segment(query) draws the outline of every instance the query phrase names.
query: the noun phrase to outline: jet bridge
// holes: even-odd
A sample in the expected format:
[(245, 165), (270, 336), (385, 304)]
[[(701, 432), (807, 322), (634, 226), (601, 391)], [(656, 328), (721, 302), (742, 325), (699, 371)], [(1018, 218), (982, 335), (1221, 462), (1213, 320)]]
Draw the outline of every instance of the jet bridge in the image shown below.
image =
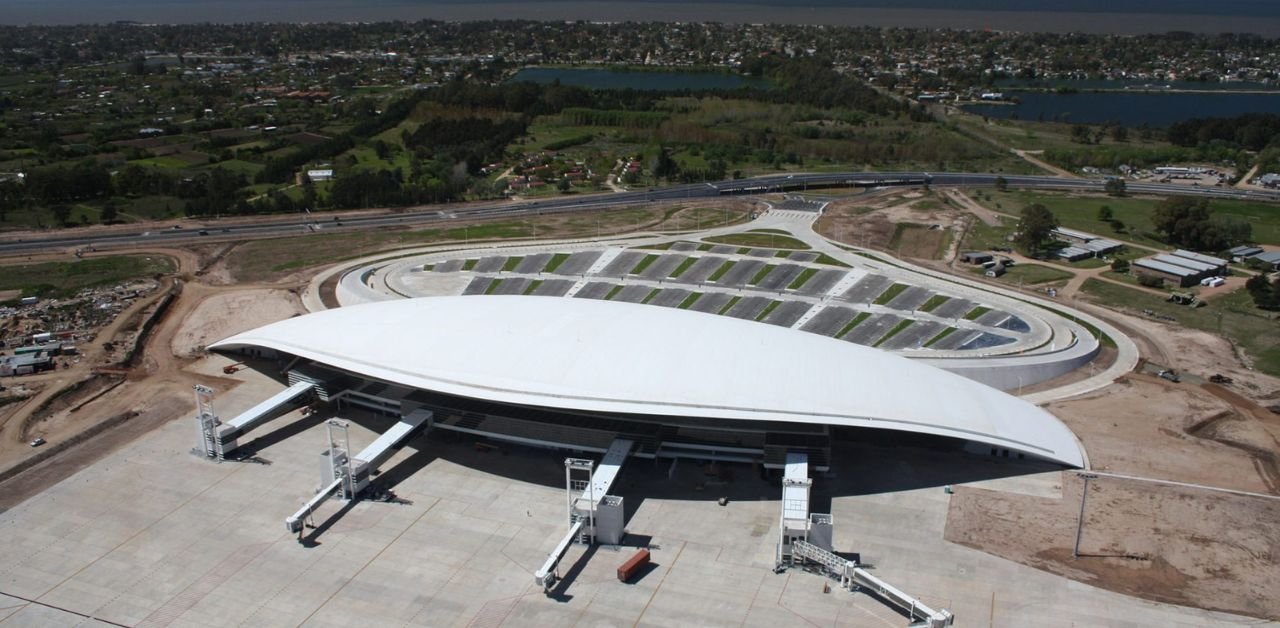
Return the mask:
[[(555, 569), (572, 543), (589, 544), (599, 541), (608, 544), (618, 544), (622, 540), (624, 519), (623, 498), (607, 494), (635, 444), (629, 439), (614, 439), (597, 467), (591, 460), (570, 458), (565, 459), (568, 531), (535, 574), (535, 582), (547, 592), (557, 580)], [(579, 478), (585, 473), (587, 480), (575, 478), (575, 473)]]
[(194, 388), (198, 410), (196, 418), (198, 434), (197, 454), (221, 461), (226, 455), (239, 447), (238, 438), (281, 414), (283, 409), (290, 409), (313, 390), (314, 384), (310, 382), (297, 382), (247, 410), (224, 424), (214, 412), (212, 406), (212, 389), (198, 385)]
[[(433, 412), (416, 408), (352, 458), (348, 453), (350, 449), (346, 423), (335, 419), (326, 424), (329, 446), (322, 454), (325, 459), (322, 466), (322, 485), (318, 492), (296, 512), (286, 520), (286, 528), (293, 533), (300, 533), (306, 521), (323, 502), (336, 495), (343, 499), (353, 500), (369, 485), (373, 472), (394, 454), (396, 446), (424, 425), (429, 429), (433, 418)], [(335, 436), (335, 429), (340, 437)]]
[(839, 580), (842, 587), (850, 591), (869, 590), (883, 600), (895, 605), (908, 614), (913, 624), (933, 628), (943, 628), (954, 623), (954, 616), (946, 610), (935, 611), (915, 598), (874, 576), (859, 566), (858, 562), (848, 560), (832, 552), (833, 533), (833, 521), (830, 514), (809, 513), (811, 481), (808, 475), (808, 459), (805, 453), (787, 452), (782, 497), (781, 534), (777, 552), (778, 562), (775, 571), (785, 570), (786, 565), (807, 562), (816, 564), (831, 577)]

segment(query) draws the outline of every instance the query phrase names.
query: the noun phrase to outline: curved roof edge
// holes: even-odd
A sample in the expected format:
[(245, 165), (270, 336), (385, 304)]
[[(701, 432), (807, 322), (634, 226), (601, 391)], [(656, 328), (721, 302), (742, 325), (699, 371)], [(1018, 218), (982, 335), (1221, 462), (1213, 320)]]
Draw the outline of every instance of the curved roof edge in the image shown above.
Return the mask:
[[(812, 423), (896, 430), (956, 438), (1007, 448), (1071, 466), (1083, 466), (1084, 458), (1074, 434), (1052, 414), (1032, 404), (953, 374), (881, 351), (769, 325), (656, 306), (573, 299), (468, 296), (413, 299), (340, 308), (288, 319), (211, 344), (209, 349), (269, 348), (374, 379), (456, 396), (528, 406), (610, 413)], [(743, 364), (772, 360), (794, 360), (797, 368), (772, 371), (762, 379), (760, 369), (742, 369)], [(455, 356), (449, 360), (432, 360), (439, 355)]]

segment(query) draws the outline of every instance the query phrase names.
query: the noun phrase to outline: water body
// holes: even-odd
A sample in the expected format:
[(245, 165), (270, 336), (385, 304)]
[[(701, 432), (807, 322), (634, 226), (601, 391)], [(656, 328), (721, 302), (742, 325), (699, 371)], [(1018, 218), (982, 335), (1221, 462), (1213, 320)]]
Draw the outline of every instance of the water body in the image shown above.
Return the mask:
[(5, 0), (0, 24), (64, 24), (99, 23), (124, 20), (148, 23), (201, 23), (369, 21), (438, 19), (459, 21), (513, 19), (615, 21), (709, 21), (733, 23), (819, 24), (830, 25), (1107, 33), (1161, 33), (1176, 30), (1207, 33), (1238, 32), (1280, 37), (1280, 4), (1269, 0), (1058, 0), (788, 0), (698, 0), (687, 2), (644, 0), (612, 1), (580, 0), (214, 0)]
[(966, 111), (995, 118), (1055, 121), (1071, 123), (1097, 124), (1116, 123), (1130, 127), (1138, 127), (1144, 124), (1157, 128), (1163, 128), (1180, 121), (1200, 117), (1229, 117), (1249, 113), (1280, 113), (1280, 94), (1234, 93), (1168, 93), (1084, 92), (1073, 94), (1063, 94), (1039, 92), (1015, 92), (1021, 102), (1017, 104), (987, 104), (962, 106)]
[(549, 84), (557, 81), (564, 85), (576, 86), (594, 89), (631, 89), (645, 91), (703, 90), (732, 90), (745, 87), (768, 88), (770, 83), (763, 79), (727, 73), (708, 72), (656, 71), (624, 71), (605, 69), (586, 69), (543, 67), (523, 68), (510, 79), (511, 83), (525, 81), (543, 84)]
[(1010, 90), (1021, 88), (1050, 89), (1067, 88), (1081, 91), (1094, 90), (1127, 90), (1140, 92), (1171, 90), (1212, 91), (1280, 91), (1280, 83), (1200, 81), (1165, 81), (1146, 79), (1020, 79), (1012, 78), (998, 80), (994, 82), (996, 88)]

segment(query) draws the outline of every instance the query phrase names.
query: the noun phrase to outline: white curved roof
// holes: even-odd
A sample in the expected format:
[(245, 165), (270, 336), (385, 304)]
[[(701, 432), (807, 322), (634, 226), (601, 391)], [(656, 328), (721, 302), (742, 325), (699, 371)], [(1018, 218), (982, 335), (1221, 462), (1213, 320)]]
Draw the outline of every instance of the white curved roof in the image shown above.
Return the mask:
[(670, 308), (588, 299), (517, 296), (463, 296), (408, 299), (345, 307), (292, 318), (222, 340), (209, 348), (268, 347), (376, 379), (453, 395), (515, 404), (600, 412), (802, 422), (899, 430), (961, 438), (1005, 447), (1080, 467), (1084, 461), (1072, 432), (1055, 417), (1035, 405), (951, 373), (885, 352), (843, 341), (764, 324)]

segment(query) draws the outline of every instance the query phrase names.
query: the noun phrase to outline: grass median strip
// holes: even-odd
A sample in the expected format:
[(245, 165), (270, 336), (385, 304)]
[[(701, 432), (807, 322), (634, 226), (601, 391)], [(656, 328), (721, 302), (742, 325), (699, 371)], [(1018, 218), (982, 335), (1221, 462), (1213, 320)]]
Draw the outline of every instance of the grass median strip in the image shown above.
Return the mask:
[(911, 319), (906, 319), (901, 321), (887, 333), (878, 340), (873, 346), (878, 347), (892, 338), (914, 323), (915, 321)]
[(678, 309), (687, 309), (691, 307), (704, 293), (693, 293), (689, 295), (679, 304)]
[(741, 297), (739, 296), (735, 296), (730, 299), (730, 301), (723, 306), (718, 312), (718, 314), (723, 315), (729, 311), (740, 301)]
[(757, 285), (771, 272), (778, 266), (776, 265), (771, 265), (767, 264), (757, 272), (755, 276), (747, 283), (753, 286)]
[(522, 257), (508, 257), (504, 263), (502, 268), (502, 272), (509, 272), (514, 271), (519, 264), (524, 258)]
[(570, 254), (558, 253), (553, 255), (553, 256), (544, 269), (544, 272), (550, 273), (555, 271), (557, 269), (570, 257)]
[(948, 327), (926, 342), (923, 346), (925, 347), (929, 347), (945, 338), (956, 331), (957, 328), (952, 327)]
[(681, 264), (674, 269), (669, 276), (670, 277), (674, 278), (678, 277), (688, 270), (693, 264), (697, 262), (700, 258), (692, 257), (686, 257), (681, 263)]
[(992, 310), (989, 307), (981, 306), (977, 306), (964, 315), (964, 319), (973, 321)]
[(610, 300), (623, 289), (623, 285), (614, 285), (610, 290), (605, 297), (605, 300)]
[(523, 294), (526, 295), (531, 295), (543, 282), (543, 280), (533, 280)]
[(647, 255), (628, 273), (635, 275), (641, 274), (651, 264), (658, 259), (659, 255), (651, 254), (652, 255)]
[(895, 283), (878, 296), (873, 302), (874, 304), (883, 305), (890, 302), (908, 287), (906, 284)]
[(495, 292), (499, 285), (503, 283), (503, 279), (496, 279), (492, 280), (485, 290), (484, 294), (487, 295), (493, 294)]
[(762, 321), (766, 319), (771, 312), (779, 306), (783, 302), (774, 300), (770, 302), (755, 319), (757, 321)]
[(929, 298), (926, 302), (919, 307), (918, 310), (924, 312), (930, 312), (950, 300), (949, 296), (935, 294)]
[(714, 272), (708, 277), (708, 282), (716, 282), (732, 268), (737, 263), (733, 260), (727, 260)]
[(870, 316), (869, 312), (862, 312), (857, 315), (841, 329), (839, 333), (834, 336), (836, 338), (841, 338), (848, 334), (851, 330)]
[(474, 269), (479, 259), (469, 259), (464, 262), (462, 269), (464, 271), (470, 271)]
[(798, 290), (806, 283), (817, 273), (817, 269), (813, 268), (805, 268), (787, 288), (791, 290)]
[(661, 291), (661, 289), (654, 288), (647, 296), (645, 296), (641, 303), (646, 304), (656, 297)]

